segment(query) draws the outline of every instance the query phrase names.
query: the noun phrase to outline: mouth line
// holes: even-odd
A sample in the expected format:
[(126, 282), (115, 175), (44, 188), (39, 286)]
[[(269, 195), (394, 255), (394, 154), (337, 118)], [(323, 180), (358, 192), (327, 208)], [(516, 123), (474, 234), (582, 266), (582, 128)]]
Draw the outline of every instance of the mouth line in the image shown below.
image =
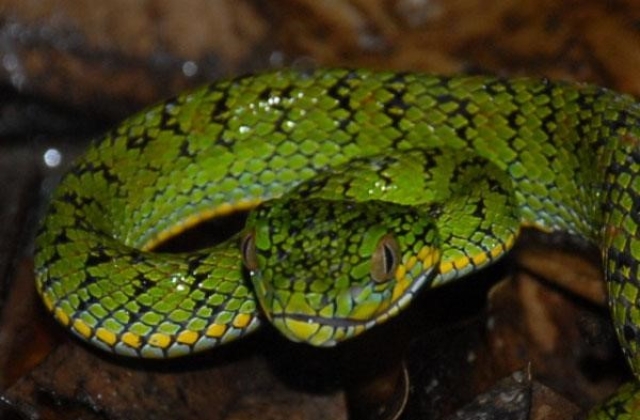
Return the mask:
[(369, 319), (361, 320), (350, 318), (331, 317), (331, 318), (316, 315), (312, 315), (297, 313), (291, 313), (281, 312), (276, 314), (272, 313), (270, 319), (273, 321), (277, 320), (281, 321), (290, 320), (312, 324), (316, 324), (336, 328), (350, 328), (362, 326), (366, 329), (381, 322), (385, 321), (392, 317), (397, 315), (401, 309), (405, 307), (429, 279), (430, 276), (425, 274), (418, 279), (415, 279), (411, 285), (388, 307), (381, 313), (379, 313)]
[(282, 313), (278, 314), (273, 314), (273, 320), (277, 319), (284, 320), (288, 319), (301, 322), (318, 324), (323, 326), (338, 327), (352, 327), (358, 325), (364, 325), (372, 322), (374, 320), (358, 320), (346, 318), (330, 318), (318, 316), (293, 313)]

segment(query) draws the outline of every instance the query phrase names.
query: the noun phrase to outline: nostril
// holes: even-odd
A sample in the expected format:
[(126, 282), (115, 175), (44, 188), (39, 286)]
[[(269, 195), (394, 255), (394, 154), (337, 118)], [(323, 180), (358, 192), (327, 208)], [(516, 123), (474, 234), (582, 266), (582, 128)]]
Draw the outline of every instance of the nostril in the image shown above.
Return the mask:
[(356, 299), (361, 295), (363, 291), (363, 287), (359, 286), (353, 286), (350, 288), (350, 292), (352, 299)]
[(320, 299), (320, 303), (321, 307), (324, 307), (330, 304), (331, 303), (331, 299), (329, 295), (327, 294), (322, 294)]

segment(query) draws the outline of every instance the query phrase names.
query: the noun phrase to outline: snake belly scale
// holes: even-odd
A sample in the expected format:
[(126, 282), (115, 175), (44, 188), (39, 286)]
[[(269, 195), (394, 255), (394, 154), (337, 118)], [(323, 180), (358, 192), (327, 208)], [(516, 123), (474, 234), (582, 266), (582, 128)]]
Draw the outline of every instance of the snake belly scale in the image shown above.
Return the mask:
[[(360, 333), (401, 311), (418, 291), (440, 285), (487, 265), (507, 253), (523, 224), (582, 236), (602, 248), (615, 328), (633, 371), (640, 374), (640, 317), (638, 280), (640, 207), (640, 108), (633, 98), (594, 86), (526, 79), (509, 80), (487, 77), (437, 77), (423, 74), (320, 69), (312, 71), (285, 70), (219, 82), (173, 98), (128, 119), (96, 141), (61, 181), (36, 239), (37, 288), (50, 312), (76, 335), (105, 350), (132, 357), (174, 357), (206, 349), (243, 336), (266, 318), (291, 339), (329, 346)], [(166, 254), (150, 252), (158, 243), (205, 219), (245, 210), (251, 211), (244, 231), (219, 245), (189, 254)]]

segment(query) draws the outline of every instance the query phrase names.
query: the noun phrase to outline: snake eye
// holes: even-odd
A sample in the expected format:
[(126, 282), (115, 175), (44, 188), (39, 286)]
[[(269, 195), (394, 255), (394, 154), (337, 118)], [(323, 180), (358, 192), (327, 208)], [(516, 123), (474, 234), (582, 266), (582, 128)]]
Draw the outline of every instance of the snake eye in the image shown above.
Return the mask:
[(372, 256), (371, 269), (371, 276), (373, 280), (379, 283), (385, 282), (391, 280), (394, 276), (400, 261), (400, 248), (397, 241), (390, 233), (381, 238)]
[(258, 269), (258, 261), (256, 249), (255, 232), (253, 230), (245, 234), (241, 241), (240, 248), (242, 256), (243, 262), (247, 269), (251, 271), (254, 271)]

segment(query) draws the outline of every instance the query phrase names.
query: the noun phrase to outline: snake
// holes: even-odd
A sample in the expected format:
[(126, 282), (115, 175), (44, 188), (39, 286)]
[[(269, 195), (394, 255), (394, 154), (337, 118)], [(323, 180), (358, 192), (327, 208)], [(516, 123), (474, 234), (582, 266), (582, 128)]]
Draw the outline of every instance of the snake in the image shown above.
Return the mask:
[[(419, 73), (342, 69), (283, 69), (220, 81), (177, 96), (130, 117), (94, 141), (86, 153), (75, 162), (56, 188), (35, 239), (36, 287), (48, 311), (73, 334), (103, 350), (127, 357), (170, 358), (206, 350), (243, 337), (268, 321), (287, 338), (317, 346), (332, 346), (358, 335), (400, 313), (420, 293), (482, 269), (507, 254), (525, 226), (574, 235), (600, 247), (615, 330), (632, 371), (640, 377), (640, 316), (638, 271), (640, 254), (640, 106), (633, 97), (592, 85), (542, 79), (481, 76), (438, 76)], [(158, 245), (202, 222), (238, 213), (249, 214), (241, 231), (195, 252), (156, 252)], [(631, 412), (640, 387), (632, 381), (596, 413), (593, 418), (623, 418)]]

